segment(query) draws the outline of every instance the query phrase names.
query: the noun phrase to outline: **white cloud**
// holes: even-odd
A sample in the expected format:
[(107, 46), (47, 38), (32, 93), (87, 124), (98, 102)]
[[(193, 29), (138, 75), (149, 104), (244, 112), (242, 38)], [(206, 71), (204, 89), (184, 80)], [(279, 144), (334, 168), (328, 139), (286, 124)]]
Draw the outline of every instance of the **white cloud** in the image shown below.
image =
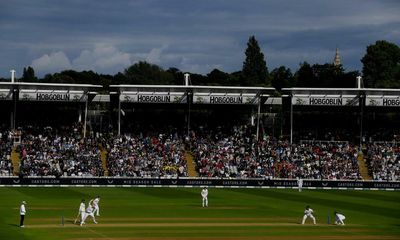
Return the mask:
[(70, 61), (64, 52), (60, 51), (49, 54), (46, 54), (32, 61), (31, 65), (39, 75), (37, 76), (42, 76), (48, 73), (52, 73), (70, 69), (78, 71), (90, 70), (101, 73), (114, 74), (133, 64), (131, 60), (132, 56), (130, 53), (126, 53), (119, 50), (115, 46), (99, 44), (95, 46), (95, 48), (91, 50), (86, 49), (81, 51), (78, 57)]
[(52, 52), (51, 54), (45, 54), (39, 58), (36, 59), (32, 61), (31, 65), (35, 70), (38, 74), (43, 74), (52, 73), (68, 69), (71, 69), (71, 65), (70, 61), (64, 52), (60, 51), (56, 52)]
[(161, 46), (163, 47), (158, 48), (154, 48), (148, 53), (146, 57), (146, 61), (153, 64), (158, 64), (162, 63), (165, 57), (166, 56), (162, 55), (163, 51), (169, 47), (166, 45)]
[(72, 61), (74, 69), (82, 71), (83, 70), (91, 70), (102, 73), (115, 73), (124, 69), (132, 64), (131, 60), (132, 56), (130, 53), (126, 53), (119, 50), (115, 47), (110, 45), (97, 44), (93, 50), (83, 50), (77, 58)]
[[(399, 44), (399, 1), (353, 0), (320, 1), (316, 0), (302, 0), (273, 1), (253, 0), (251, 5), (247, 1), (233, 0), (228, 2), (223, 0), (193, 1), (169, 1), (155, 0), (119, 1), (117, 5), (112, 1), (85, 1), (85, 7), (78, 1), (34, 3), (30, 0), (19, 0), (17, 5), (12, 1), (2, 1), (0, 10), (1, 20), (0, 51), (2, 55), (0, 62), (0, 69), (5, 69), (0, 75), (8, 77), (10, 68), (20, 70), (31, 63), (41, 78), (44, 74), (66, 69), (85, 70), (93, 70), (99, 73), (115, 74), (137, 61), (144, 60), (165, 67), (176, 67), (182, 70), (207, 72), (211, 68), (220, 64), (226, 71), (240, 71), (248, 37), (255, 35), (266, 55), (268, 64), (297, 68), (299, 62), (304, 60), (315, 61), (330, 61), (332, 55), (316, 50), (345, 46), (363, 54), (367, 45), (372, 44), (378, 39), (382, 39)], [(357, 69), (361, 69), (360, 54), (352, 54), (342, 61)], [(281, 51), (274, 56), (265, 49), (274, 49)], [(26, 35), (24, 29), (30, 29), (31, 33)], [(293, 50), (300, 54), (294, 55)]]

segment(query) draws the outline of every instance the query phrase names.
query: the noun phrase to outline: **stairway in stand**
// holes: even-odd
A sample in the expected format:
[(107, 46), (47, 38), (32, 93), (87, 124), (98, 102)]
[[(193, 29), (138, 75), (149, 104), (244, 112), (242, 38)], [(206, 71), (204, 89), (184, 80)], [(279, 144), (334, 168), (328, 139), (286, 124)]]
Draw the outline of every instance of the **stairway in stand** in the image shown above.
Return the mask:
[(362, 176), (363, 180), (372, 180), (372, 178), (369, 174), (367, 163), (364, 161), (364, 157), (362, 153), (359, 153), (357, 157), (359, 167), (360, 175)]
[(104, 172), (104, 176), (108, 176), (109, 174), (109, 172), (107, 166), (107, 154), (108, 154), (106, 149), (104, 149), (102, 145), (98, 146), (100, 147), (100, 154), (101, 158), (102, 166)]
[(14, 176), (18, 176), (20, 172), (20, 165), (21, 159), (20, 152), (19, 154), (16, 150), (18, 149), (15, 147), (13, 147), (11, 154), (11, 160), (13, 168), (13, 174)]
[(186, 162), (187, 162), (188, 177), (197, 177), (197, 173), (195, 168), (195, 164), (193, 159), (193, 155), (189, 151), (185, 151), (185, 154), (184, 154)]

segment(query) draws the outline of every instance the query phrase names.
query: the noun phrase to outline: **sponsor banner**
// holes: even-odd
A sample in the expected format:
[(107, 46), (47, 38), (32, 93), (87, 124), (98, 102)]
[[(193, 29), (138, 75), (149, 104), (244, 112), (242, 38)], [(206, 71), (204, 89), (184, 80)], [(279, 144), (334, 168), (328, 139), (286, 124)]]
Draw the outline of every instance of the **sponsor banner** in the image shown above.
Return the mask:
[(311, 96), (293, 96), (292, 99), (292, 104), (295, 105), (299, 105), (320, 106), (358, 106), (359, 104), (359, 100), (357, 96), (343, 96), (339, 97), (335, 96), (315, 96), (309, 95)]
[(123, 102), (145, 103), (187, 103), (187, 98), (185, 93), (180, 93), (158, 94), (152, 94), (130, 93), (121, 93), (120, 96), (120, 101)]
[(256, 97), (256, 94), (236, 95), (209, 95), (199, 94), (194, 93), (193, 99), (193, 103), (198, 104), (258, 104), (259, 98)]
[[(297, 180), (278, 180), (256, 179), (169, 179), (125, 178), (49, 178), (28, 178), (8, 177), (6, 178), (0, 178), (0, 185), (4, 186), (11, 185), (34, 185), (43, 186), (47, 185), (58, 186), (65, 185), (72, 186), (76, 185), (83, 186), (151, 186), (204, 186), (227, 187), (249, 187), (284, 188), (297, 188)], [(314, 180), (303, 180), (303, 188), (332, 188), (336, 189), (340, 188), (349, 189), (389, 189), (400, 190), (400, 182), (386, 182), (364, 181), (348, 181)]]
[(8, 89), (0, 89), (0, 100), (12, 100), (12, 91)]
[(384, 97), (380, 98), (368, 96), (366, 98), (366, 106), (370, 106), (387, 107), (400, 107), (400, 97)]
[(37, 101), (58, 102), (83, 102), (87, 99), (83, 93), (73, 93), (65, 91), (66, 92), (47, 92), (49, 91), (43, 92), (39, 91), (35, 92), (26, 92), (20, 91), (19, 94), (19, 100), (24, 101)]

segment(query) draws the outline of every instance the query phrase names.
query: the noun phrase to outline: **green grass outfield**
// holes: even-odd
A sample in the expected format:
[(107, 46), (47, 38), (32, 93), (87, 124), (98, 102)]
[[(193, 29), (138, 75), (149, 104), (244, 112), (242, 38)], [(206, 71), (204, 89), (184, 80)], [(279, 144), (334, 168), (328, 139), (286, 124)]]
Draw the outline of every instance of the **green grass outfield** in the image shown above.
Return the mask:
[[(306, 190), (299, 192), (294, 189), (225, 189), (209, 188), (209, 208), (201, 208), (200, 188), (46, 188), (0, 188), (0, 240), (47, 239), (59, 240), (70, 239), (138, 240), (171, 239), (283, 239), (332, 239), (400, 239), (400, 192), (339, 190)], [(101, 216), (97, 219), (100, 224), (94, 225), (91, 220), (87, 220), (87, 226), (81, 227), (72, 223), (78, 212), (80, 200), (93, 198), (100, 194)], [(303, 215), (305, 205), (310, 205), (314, 210), (318, 225), (313, 226), (309, 218), (305, 226), (299, 224)], [(19, 228), (19, 205), (22, 200), (27, 201), (26, 228)], [(342, 211), (346, 216), (346, 226), (332, 226), (333, 210)], [(65, 220), (65, 225), (61, 227), (61, 215)], [(331, 224), (327, 224), (328, 215), (331, 219)]]

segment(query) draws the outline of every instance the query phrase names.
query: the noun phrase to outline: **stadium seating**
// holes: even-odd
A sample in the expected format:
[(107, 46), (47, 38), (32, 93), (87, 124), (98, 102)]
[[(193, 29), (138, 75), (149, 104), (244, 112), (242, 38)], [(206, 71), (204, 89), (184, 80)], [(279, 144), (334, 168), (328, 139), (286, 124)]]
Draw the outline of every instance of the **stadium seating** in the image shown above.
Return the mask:
[(367, 150), (367, 161), (369, 164), (371, 173), (373, 177), (373, 180), (382, 181), (400, 181), (400, 148), (395, 144), (391, 142), (384, 142), (377, 144), (369, 144)]
[(265, 178), (287, 178), (292, 179), (298, 177), (309, 179), (330, 179), (335, 180), (342, 179), (360, 179), (359, 171), (357, 161), (357, 150), (348, 144), (339, 143), (323, 144), (318, 143), (310, 144), (290, 145), (287, 141), (265, 140), (256, 142), (255, 137), (250, 134), (246, 126), (234, 127), (233, 135), (226, 135), (219, 133), (209, 135), (207, 138), (196, 138), (193, 145), (199, 173), (203, 177)]
[(110, 176), (129, 177), (144, 177), (148, 178), (169, 177), (187, 176), (187, 171), (186, 162), (183, 156), (184, 151), (183, 142), (178, 138), (173, 138), (172, 135), (159, 134), (152, 136), (135, 136), (125, 135), (108, 139), (107, 148), (108, 152), (107, 165)]
[(10, 135), (10, 131), (9, 131), (5, 129), (0, 129), (0, 176), (8, 176), (12, 175), (12, 170), (11, 157), (12, 143)]
[[(54, 130), (50, 127), (42, 128), (27, 126), (22, 128), (22, 140), (19, 149), (21, 157), (20, 175), (24, 176), (41, 177), (39, 176), (91, 177), (104, 176), (105, 169), (102, 165), (100, 154), (100, 145), (107, 153), (106, 161), (108, 176), (119, 177), (165, 178), (188, 177), (188, 169), (184, 155), (186, 150), (193, 154), (198, 177), (225, 178), (247, 178), (292, 179), (299, 177), (306, 179), (352, 180), (363, 179), (360, 175), (357, 159), (358, 149), (350, 143), (344, 142), (306, 142), (291, 145), (288, 141), (275, 139), (267, 137), (260, 141), (256, 141), (253, 129), (248, 125), (235, 126), (227, 128), (204, 129), (192, 130), (190, 137), (180, 135), (175, 132), (160, 132), (129, 134), (118, 136), (110, 134), (90, 135), (84, 140), (81, 134), (81, 126), (75, 125), (71, 127), (62, 127)], [(372, 178), (379, 181), (400, 181), (400, 149), (391, 143), (383, 142), (366, 145), (366, 158)], [(7, 176), (12, 175), (13, 169), (10, 159), (10, 155), (13, 145), (8, 130), (2, 129), (0, 133), (0, 176)]]
[(96, 138), (90, 138), (82, 139), (78, 129), (66, 129), (62, 132), (54, 131), (50, 128), (46, 128), (41, 131), (37, 129), (29, 129), (23, 133), (22, 143), (20, 147), (21, 151), (21, 164), (20, 173), (25, 176), (102, 176), (103, 174), (100, 160), (100, 152)]

